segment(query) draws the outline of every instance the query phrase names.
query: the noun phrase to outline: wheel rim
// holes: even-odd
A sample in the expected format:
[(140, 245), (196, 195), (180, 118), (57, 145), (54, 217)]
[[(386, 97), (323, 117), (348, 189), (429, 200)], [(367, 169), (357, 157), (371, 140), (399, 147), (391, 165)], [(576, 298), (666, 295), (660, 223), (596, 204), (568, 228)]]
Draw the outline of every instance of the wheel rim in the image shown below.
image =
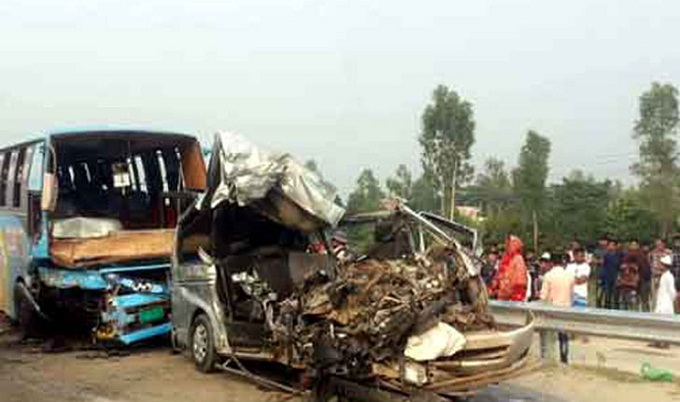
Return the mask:
[(207, 355), (208, 351), (208, 332), (206, 327), (202, 324), (198, 324), (195, 328), (193, 336), (193, 353), (194, 357), (198, 363), (202, 363), (205, 359)]

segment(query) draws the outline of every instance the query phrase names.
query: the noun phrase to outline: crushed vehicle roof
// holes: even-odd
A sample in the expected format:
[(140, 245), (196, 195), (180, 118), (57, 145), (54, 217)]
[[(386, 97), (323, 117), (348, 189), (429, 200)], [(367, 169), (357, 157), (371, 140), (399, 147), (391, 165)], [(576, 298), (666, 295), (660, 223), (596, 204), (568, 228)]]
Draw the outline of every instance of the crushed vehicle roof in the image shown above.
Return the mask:
[(237, 134), (222, 132), (215, 135), (208, 172), (209, 182), (209, 189), (200, 206), (213, 208), (226, 201), (242, 206), (252, 205), (258, 203), (261, 211), (269, 217), (284, 224), (308, 232), (312, 231), (322, 226), (335, 226), (344, 214), (344, 209), (334, 203), (335, 195), (322, 185), (318, 175), (310, 171), (287, 154), (274, 154), (261, 149)]

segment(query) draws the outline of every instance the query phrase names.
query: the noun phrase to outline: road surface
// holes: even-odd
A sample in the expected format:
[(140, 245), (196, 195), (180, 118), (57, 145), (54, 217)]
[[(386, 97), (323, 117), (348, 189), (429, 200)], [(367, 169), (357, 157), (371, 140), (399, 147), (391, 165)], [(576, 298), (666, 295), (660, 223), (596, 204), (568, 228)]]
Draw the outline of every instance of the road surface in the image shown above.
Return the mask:
[[(222, 373), (207, 375), (196, 372), (191, 362), (184, 356), (171, 354), (168, 348), (162, 346), (133, 351), (129, 356), (105, 357), (101, 354), (81, 351), (58, 353), (44, 353), (38, 345), (18, 344), (9, 330), (0, 328), (0, 400), (4, 402), (64, 402), (68, 401), (99, 402), (226, 402), (266, 401), (276, 402), (286, 400), (285, 395), (262, 390), (248, 381)], [(592, 370), (555, 367), (489, 389), (473, 398), (473, 402), (528, 401), (574, 401), (611, 400), (617, 402), (651, 400), (655, 401), (680, 400), (680, 387), (676, 384), (651, 384), (636, 380), (633, 376), (613, 375)]]

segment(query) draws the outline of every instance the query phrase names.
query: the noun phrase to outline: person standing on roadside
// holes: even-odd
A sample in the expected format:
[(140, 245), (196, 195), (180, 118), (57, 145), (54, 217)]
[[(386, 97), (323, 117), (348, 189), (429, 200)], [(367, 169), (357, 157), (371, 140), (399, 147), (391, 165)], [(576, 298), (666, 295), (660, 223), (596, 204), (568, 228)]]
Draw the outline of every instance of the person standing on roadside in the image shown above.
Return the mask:
[(639, 273), (640, 263), (638, 260), (640, 256), (639, 251), (639, 246), (637, 241), (633, 240), (629, 242), (626, 254), (624, 255), (617, 282), (617, 287), (619, 308), (626, 310), (634, 310), (638, 308), (638, 290), (640, 286), (640, 271)]
[(575, 253), (577, 249), (581, 249), (581, 246), (579, 242), (575, 240), (574, 240), (569, 243), (568, 256), (569, 256), (568, 263), (573, 263), (575, 260)]
[(531, 252), (526, 252), (525, 262), (527, 269), (527, 293), (525, 301), (530, 301), (538, 299), (540, 288), (537, 288), (536, 285), (540, 271), (540, 262), (538, 256)]
[(537, 290), (536, 294), (538, 299), (540, 300), (540, 296), (541, 292), (543, 279), (547, 273), (551, 270), (553, 266), (551, 253), (545, 251), (541, 256), (539, 262), (539, 274), (537, 280), (533, 283)]
[(510, 235), (507, 241), (504, 254), (499, 265), (498, 271), (490, 289), (490, 295), (500, 300), (513, 301), (522, 301), (526, 300), (528, 276), (527, 269), (522, 254), (523, 243), (518, 237)]
[[(671, 255), (664, 255), (659, 260), (659, 269), (662, 273), (659, 277), (659, 282), (656, 294), (654, 313), (666, 315), (675, 315), (674, 305), (677, 297), (677, 293), (675, 285), (675, 279), (670, 270), (671, 270), (673, 262)], [(666, 343), (658, 342), (651, 345), (652, 346), (666, 349), (670, 346)]]
[(584, 307), (587, 305), (588, 295), (588, 282), (591, 272), (591, 267), (586, 261), (585, 250), (579, 247), (571, 251), (572, 255), (573, 261), (566, 266), (566, 271), (574, 277), (574, 297), (572, 301), (574, 306), (579, 307)]
[(674, 315), (674, 305), (677, 294), (675, 286), (675, 279), (670, 270), (673, 263), (672, 258), (669, 254), (660, 258), (659, 260), (661, 273), (660, 277), (658, 290), (656, 295), (657, 297), (654, 312), (658, 314), (667, 314)]
[[(564, 264), (569, 257), (567, 255), (555, 254), (550, 262), (545, 265), (549, 270), (544, 276), (540, 295), (540, 299), (545, 302), (556, 306), (569, 307), (573, 304), (573, 296), (575, 292), (575, 278), (573, 274), (569, 272), (564, 268)], [(560, 355), (560, 359), (562, 363), (567, 364), (569, 348), (568, 343), (568, 334), (559, 331), (558, 336)], [(545, 354), (545, 337), (541, 337), (542, 343), (542, 354)]]
[[(673, 263), (672, 267), (671, 272), (675, 278), (676, 291), (680, 291), (680, 234), (673, 235), (672, 251)], [(680, 304), (676, 304), (676, 313), (680, 308)], [(680, 301), (677, 302), (680, 303)]]
[(599, 278), (604, 297), (604, 308), (612, 309), (617, 307), (616, 300), (616, 284), (622, 260), (622, 255), (619, 249), (617, 241), (612, 239), (608, 242), (607, 252), (604, 256), (603, 263)]
[(483, 280), (486, 284), (487, 288), (490, 287), (497, 272), (499, 263), (498, 258), (498, 252), (496, 248), (492, 248), (486, 253), (484, 263), (482, 267), (481, 274)]
[(657, 297), (657, 292), (659, 285), (660, 278), (663, 272), (663, 268), (660, 259), (665, 256), (671, 256), (672, 252), (667, 248), (665, 240), (660, 238), (655, 241), (654, 249), (650, 253), (651, 274), (650, 297), (653, 305), (651, 309), (655, 310), (655, 305)]
[(638, 276), (637, 293), (638, 306), (640, 311), (650, 311), (650, 299), (651, 277), (651, 269), (648, 255), (645, 254), (637, 240), (634, 239), (629, 242), (628, 252), (624, 260), (629, 264), (634, 265), (637, 269)]
[(607, 248), (609, 241), (607, 236), (601, 236), (598, 242), (596, 249), (594, 250), (590, 260), (591, 266), (591, 273), (589, 281), (588, 299), (589, 297), (588, 306), (591, 307), (596, 307), (600, 308), (604, 307), (604, 293), (602, 288), (598, 284), (601, 270), (603, 264), (604, 256), (607, 252)]

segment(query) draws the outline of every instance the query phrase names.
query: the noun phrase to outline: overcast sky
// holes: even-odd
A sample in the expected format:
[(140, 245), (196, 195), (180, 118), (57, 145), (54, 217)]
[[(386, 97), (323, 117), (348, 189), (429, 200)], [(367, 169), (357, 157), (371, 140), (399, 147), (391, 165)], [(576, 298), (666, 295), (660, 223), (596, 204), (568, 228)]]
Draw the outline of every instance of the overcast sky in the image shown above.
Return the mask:
[(164, 0), (1, 0), (0, 5), (0, 144), (8, 144), (56, 126), (103, 124), (130, 124), (192, 131), (207, 140), (215, 130), (234, 130), (272, 149), (288, 151), (302, 159), (316, 158), (325, 174), (346, 193), (362, 167), (371, 167), (384, 179), (401, 162), (419, 171), (418, 135), (420, 115), (435, 85), (448, 84), (473, 103), (477, 128), (473, 152), (476, 165), (489, 156), (497, 156), (514, 166), (525, 132), (531, 128), (552, 139), (551, 180), (557, 180), (574, 168), (630, 182), (629, 167), (638, 149), (630, 136), (639, 94), (655, 80), (680, 84), (680, 1), (521, 1), (438, 1), (234, 0), (210, 1)]

